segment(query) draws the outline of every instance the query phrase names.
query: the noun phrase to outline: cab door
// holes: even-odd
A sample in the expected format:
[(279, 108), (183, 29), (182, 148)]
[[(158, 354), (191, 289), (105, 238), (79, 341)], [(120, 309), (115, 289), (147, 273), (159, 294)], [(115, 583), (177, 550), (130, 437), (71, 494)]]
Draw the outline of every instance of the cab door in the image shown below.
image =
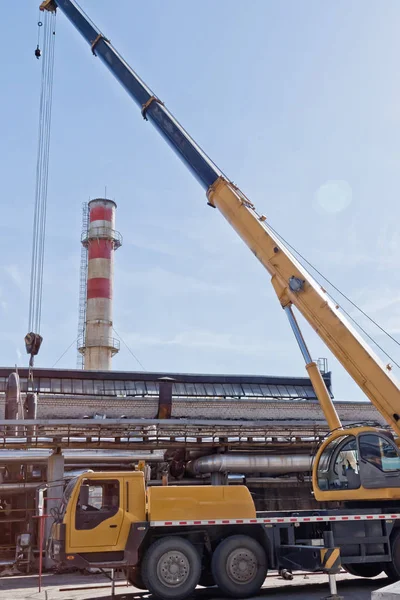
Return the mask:
[(75, 508), (72, 512), (70, 522), (70, 529), (69, 552), (77, 551), (94, 552), (104, 552), (118, 550), (118, 542), (124, 517), (123, 502), (123, 487), (118, 479), (88, 479), (82, 480), (79, 492), (75, 500)]
[(400, 455), (399, 450), (394, 442), (382, 434), (370, 433), (363, 433), (358, 436), (360, 463), (360, 470), (362, 486), (367, 489), (371, 489), (400, 488)]

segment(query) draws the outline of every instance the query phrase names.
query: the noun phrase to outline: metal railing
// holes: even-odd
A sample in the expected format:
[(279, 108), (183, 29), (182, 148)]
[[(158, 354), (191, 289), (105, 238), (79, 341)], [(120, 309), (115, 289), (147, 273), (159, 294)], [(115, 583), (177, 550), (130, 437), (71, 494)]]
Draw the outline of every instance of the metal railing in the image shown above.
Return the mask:
[(78, 350), (82, 355), (87, 348), (101, 347), (109, 349), (113, 355), (120, 351), (120, 342), (118, 339), (111, 337), (106, 337), (92, 338), (88, 340), (81, 336), (78, 338), (77, 345)]
[(88, 232), (83, 231), (81, 237), (81, 243), (86, 247), (91, 243), (99, 239), (105, 239), (113, 242), (113, 246), (115, 250), (119, 248), (122, 244), (123, 239), (121, 233), (106, 226), (92, 227), (89, 226)]

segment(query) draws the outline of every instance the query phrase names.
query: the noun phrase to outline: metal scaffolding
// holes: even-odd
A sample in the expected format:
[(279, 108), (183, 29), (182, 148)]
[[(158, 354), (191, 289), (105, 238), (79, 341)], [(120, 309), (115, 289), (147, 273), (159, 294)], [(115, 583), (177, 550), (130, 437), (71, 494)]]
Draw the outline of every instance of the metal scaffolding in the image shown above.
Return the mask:
[(0, 449), (56, 448), (134, 450), (146, 450), (176, 448), (197, 449), (246, 449), (267, 451), (291, 447), (292, 451), (310, 447), (329, 431), (325, 423), (317, 424), (311, 421), (244, 421), (226, 420), (214, 421), (183, 419), (40, 419), (36, 420), (0, 420)]
[[(87, 283), (88, 261), (88, 252), (87, 245), (83, 244), (81, 245), (80, 266), (79, 300), (78, 334), (76, 338), (84, 340), (85, 338), (86, 310)], [(89, 220), (89, 214), (88, 203), (84, 202), (82, 205), (82, 228), (81, 239), (86, 239), (87, 237)], [(77, 359), (77, 369), (84, 369), (84, 354), (79, 351), (79, 344), (78, 342)]]

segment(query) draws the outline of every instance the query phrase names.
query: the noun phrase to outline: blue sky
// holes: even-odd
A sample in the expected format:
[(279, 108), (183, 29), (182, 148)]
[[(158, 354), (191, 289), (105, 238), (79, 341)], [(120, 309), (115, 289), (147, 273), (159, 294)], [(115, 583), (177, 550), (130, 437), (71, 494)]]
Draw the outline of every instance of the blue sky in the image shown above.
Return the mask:
[[(328, 277), (395, 336), (400, 333), (399, 253), (400, 123), (398, 68), (400, 4), (387, 0), (383, 8), (372, 0), (287, 2), (220, 0), (153, 2), (149, 5), (131, 0), (81, 0), (81, 5), (126, 59), (220, 167), (239, 185), (278, 231)], [(42, 331), (45, 340), (36, 366), (52, 366), (77, 335), (81, 210), (81, 202), (107, 193), (118, 202), (117, 225), (125, 243), (115, 256), (115, 327), (147, 370), (304, 375), (303, 361), (270, 284), (267, 274), (218, 213), (207, 206), (204, 192), (101, 63), (61, 13), (57, 16), (57, 32)], [(2, 231), (0, 238), (0, 311), (1, 327), (0, 364), (26, 366), (23, 338), (27, 330), (31, 242), (41, 64), (35, 58), (38, 13), (36, 0), (8, 4), (3, 13), (0, 112), (1, 131)], [(303, 327), (313, 357), (326, 356), (332, 369), (335, 395), (338, 399), (362, 399), (362, 394), (308, 326)], [(139, 366), (124, 347), (114, 361), (114, 369), (138, 370)], [(60, 367), (75, 368), (76, 354), (74, 346), (58, 363)], [(397, 347), (376, 334), (398, 361)]]

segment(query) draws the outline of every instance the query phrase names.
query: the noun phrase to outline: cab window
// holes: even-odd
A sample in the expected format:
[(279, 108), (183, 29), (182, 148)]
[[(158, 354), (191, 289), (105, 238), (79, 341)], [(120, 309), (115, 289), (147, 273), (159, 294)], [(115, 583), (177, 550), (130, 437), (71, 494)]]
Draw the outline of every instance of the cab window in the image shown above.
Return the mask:
[(383, 472), (391, 472), (400, 470), (400, 458), (397, 448), (386, 438), (373, 434), (362, 434), (359, 439), (360, 450), (361, 458), (367, 462), (374, 465)]
[(120, 504), (120, 486), (118, 480), (93, 480), (87, 479), (82, 481), (78, 500), (76, 508), (76, 530), (92, 529), (101, 523), (117, 514)]
[(360, 487), (360, 483), (357, 442), (354, 436), (344, 436), (333, 441), (327, 446), (320, 459), (318, 467), (318, 485), (321, 490), (331, 490), (356, 489)]

